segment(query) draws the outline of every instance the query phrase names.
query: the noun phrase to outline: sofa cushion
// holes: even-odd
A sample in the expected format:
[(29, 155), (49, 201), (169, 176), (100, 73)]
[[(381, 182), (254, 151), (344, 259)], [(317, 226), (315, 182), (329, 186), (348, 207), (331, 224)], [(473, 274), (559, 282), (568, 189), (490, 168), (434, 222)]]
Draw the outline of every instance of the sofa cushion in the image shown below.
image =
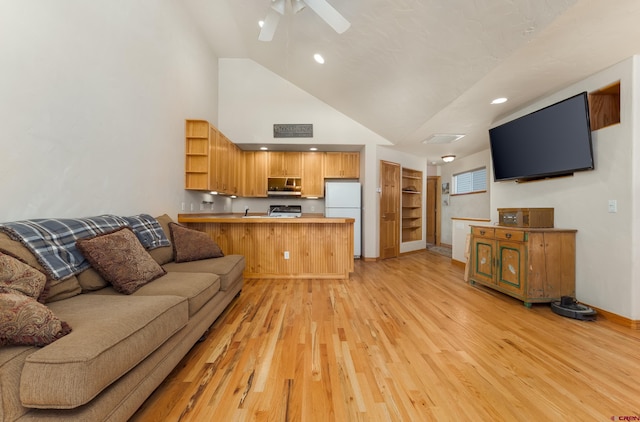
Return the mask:
[(47, 345), (68, 334), (71, 330), (69, 325), (57, 318), (51, 310), (31, 297), (18, 293), (0, 293), (0, 346), (11, 345), (25, 345), (42, 346)]
[(164, 265), (163, 268), (168, 272), (193, 272), (217, 274), (220, 278), (220, 289), (224, 291), (228, 290), (235, 280), (242, 277), (243, 272), (245, 268), (245, 260), (243, 255), (227, 255), (220, 258), (213, 258), (189, 262), (180, 263), (172, 262)]
[(45, 287), (46, 277), (43, 273), (15, 258), (9, 255), (4, 254), (0, 252), (0, 293), (15, 293), (22, 294), (37, 300), (40, 296)]
[(102, 289), (111, 285), (93, 268), (89, 268), (76, 276), (83, 292), (88, 292)]
[[(81, 288), (76, 277), (72, 276), (63, 280), (54, 280), (47, 276), (46, 286), (38, 300), (45, 303), (57, 301), (71, 297), (81, 293)], [(19, 259), (34, 268), (46, 274), (45, 270), (40, 264), (28, 248), (18, 241), (11, 239), (5, 232), (0, 232), (0, 250)]]
[(101, 276), (113, 285), (118, 292), (125, 294), (131, 294), (143, 285), (165, 274), (162, 268), (147, 252), (129, 227), (123, 227), (111, 232), (95, 236), (95, 237), (77, 240), (77, 246), (86, 258)]
[[(163, 265), (169, 262), (173, 261), (173, 248), (171, 244), (168, 246), (159, 247), (149, 251), (150, 255), (159, 263), (157, 264)], [(174, 221), (166, 214), (162, 214), (164, 215), (156, 217), (156, 218), (166, 236), (170, 237), (169, 223)]]
[(225, 256), (219, 246), (205, 233), (195, 230), (193, 230), (176, 223), (170, 223), (169, 226), (171, 234), (175, 262), (186, 262), (209, 258), (215, 258)]
[[(209, 273), (175, 273), (167, 272), (166, 274), (150, 283), (146, 284), (136, 291), (132, 296), (150, 296), (173, 295), (182, 297), (188, 299), (189, 309), (189, 316), (192, 316), (198, 312), (204, 304), (213, 298), (220, 289), (220, 279), (217, 275)], [(94, 292), (95, 294), (106, 295), (118, 294), (114, 289), (108, 288)]]
[(75, 329), (68, 335), (28, 356), (21, 374), (20, 395), (22, 405), (26, 407), (63, 409), (74, 408), (87, 403), (108, 386), (144, 359), (188, 323), (188, 305), (186, 299), (176, 296), (137, 296), (115, 295), (109, 296), (86, 293), (61, 302), (56, 302), (49, 305), (52, 311)]

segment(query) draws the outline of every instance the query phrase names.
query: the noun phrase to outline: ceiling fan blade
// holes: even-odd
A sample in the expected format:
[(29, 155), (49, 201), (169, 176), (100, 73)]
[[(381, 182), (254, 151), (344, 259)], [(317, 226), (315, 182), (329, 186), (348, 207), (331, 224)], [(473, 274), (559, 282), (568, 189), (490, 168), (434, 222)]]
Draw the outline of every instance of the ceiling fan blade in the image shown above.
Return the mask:
[(267, 42), (272, 41), (275, 32), (280, 18), (280, 14), (273, 10), (269, 10), (269, 11), (260, 32), (258, 39), (261, 41)]
[(325, 0), (303, 0), (307, 5), (339, 34), (341, 34), (347, 30), (350, 26), (350, 22), (345, 19), (342, 15)]

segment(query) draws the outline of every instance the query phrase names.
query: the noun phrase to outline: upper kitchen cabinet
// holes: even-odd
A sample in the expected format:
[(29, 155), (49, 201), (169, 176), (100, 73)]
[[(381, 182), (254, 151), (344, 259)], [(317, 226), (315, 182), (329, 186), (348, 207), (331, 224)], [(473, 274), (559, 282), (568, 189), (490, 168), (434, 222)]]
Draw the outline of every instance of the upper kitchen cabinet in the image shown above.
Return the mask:
[(324, 154), (320, 152), (304, 152), (302, 155), (302, 188), (301, 197), (324, 197)]
[(360, 172), (360, 156), (359, 152), (325, 152), (324, 177), (327, 178), (339, 178), (358, 179)]
[(293, 177), (300, 178), (302, 175), (302, 153), (298, 152), (288, 152), (270, 151), (268, 154), (268, 160), (269, 172), (268, 177)]
[(210, 175), (210, 161), (211, 143), (215, 144), (216, 135), (215, 128), (210, 127), (208, 122), (200, 120), (187, 120), (185, 127), (185, 189), (190, 190), (205, 190), (209, 189)]
[(266, 151), (244, 151), (242, 155), (244, 159), (244, 179), (242, 195), (246, 197), (266, 197), (268, 184), (267, 181), (267, 176), (268, 154)]
[(185, 189), (189, 190), (214, 191), (225, 194), (239, 194), (240, 180), (240, 174), (243, 162), (240, 149), (235, 145), (212, 125), (202, 120), (187, 120), (185, 127)]

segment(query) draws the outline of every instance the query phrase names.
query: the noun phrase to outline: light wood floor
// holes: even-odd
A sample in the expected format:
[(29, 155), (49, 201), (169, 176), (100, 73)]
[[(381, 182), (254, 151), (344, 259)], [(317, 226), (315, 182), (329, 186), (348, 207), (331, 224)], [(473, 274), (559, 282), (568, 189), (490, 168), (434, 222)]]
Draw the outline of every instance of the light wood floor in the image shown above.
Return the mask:
[(530, 310), (514, 299), (486, 289), (464, 284), (462, 269), (450, 265), (450, 259), (427, 251), (378, 262), (358, 262), (350, 280), (248, 280), (242, 293), (214, 325), (206, 341), (198, 344), (131, 420), (136, 421), (353, 421), (357, 420), (428, 421), (605, 421), (624, 416), (640, 417), (640, 332), (605, 321), (585, 322), (564, 318), (552, 313), (548, 305), (535, 305)]

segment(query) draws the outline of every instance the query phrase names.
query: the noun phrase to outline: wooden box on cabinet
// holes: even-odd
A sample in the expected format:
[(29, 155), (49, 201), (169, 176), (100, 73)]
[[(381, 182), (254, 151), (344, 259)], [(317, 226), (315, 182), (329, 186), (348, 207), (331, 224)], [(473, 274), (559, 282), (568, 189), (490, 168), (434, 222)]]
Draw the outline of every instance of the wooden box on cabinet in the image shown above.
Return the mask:
[(559, 300), (561, 296), (575, 296), (575, 229), (532, 228), (516, 228), (472, 226), (471, 231), (470, 273), (469, 280), (471, 284), (481, 284), (522, 300), (526, 306), (539, 302), (550, 302)]
[(498, 208), (499, 219), (498, 219), (500, 226), (539, 228), (550, 228), (554, 227), (554, 208)]

